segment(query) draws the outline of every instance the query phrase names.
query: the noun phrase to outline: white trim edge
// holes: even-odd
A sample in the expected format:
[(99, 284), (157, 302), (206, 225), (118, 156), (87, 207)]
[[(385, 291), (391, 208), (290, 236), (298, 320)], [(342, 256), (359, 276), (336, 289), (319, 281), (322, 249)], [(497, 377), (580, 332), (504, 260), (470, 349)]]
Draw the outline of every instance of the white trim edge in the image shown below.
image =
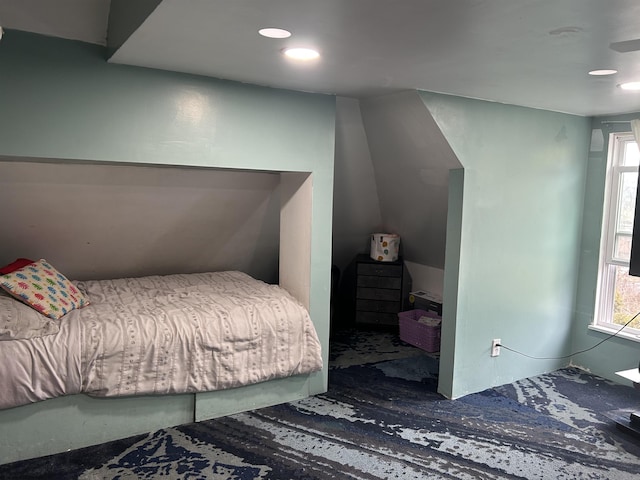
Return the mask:
[[(619, 328), (604, 327), (603, 325), (589, 324), (588, 329), (611, 335), (617, 332)], [(623, 330), (616, 334), (616, 337), (640, 343), (640, 334), (628, 333)]]

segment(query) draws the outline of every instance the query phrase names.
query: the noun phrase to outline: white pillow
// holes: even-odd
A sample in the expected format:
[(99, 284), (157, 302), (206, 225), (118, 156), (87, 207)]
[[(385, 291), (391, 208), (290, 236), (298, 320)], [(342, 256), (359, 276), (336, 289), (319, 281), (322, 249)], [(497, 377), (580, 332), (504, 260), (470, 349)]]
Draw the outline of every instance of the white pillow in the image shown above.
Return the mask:
[(42, 314), (0, 290), (0, 341), (7, 340), (27, 339), (37, 337), (54, 334), (59, 331), (59, 321), (54, 320)]

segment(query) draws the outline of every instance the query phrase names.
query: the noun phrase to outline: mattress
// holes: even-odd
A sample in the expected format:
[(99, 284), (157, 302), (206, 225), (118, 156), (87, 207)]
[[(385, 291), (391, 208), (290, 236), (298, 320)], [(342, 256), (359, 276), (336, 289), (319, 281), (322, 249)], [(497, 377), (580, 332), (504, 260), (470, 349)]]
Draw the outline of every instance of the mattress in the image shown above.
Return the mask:
[(59, 328), (54, 334), (0, 341), (0, 408), (7, 408), (69, 394), (82, 393), (102, 397), (138, 395), (161, 395), (226, 389), (293, 375), (310, 373), (322, 369), (320, 342), (307, 310), (283, 288), (259, 281), (242, 272), (232, 271), (74, 282), (89, 299), (90, 306), (70, 312), (59, 320)]

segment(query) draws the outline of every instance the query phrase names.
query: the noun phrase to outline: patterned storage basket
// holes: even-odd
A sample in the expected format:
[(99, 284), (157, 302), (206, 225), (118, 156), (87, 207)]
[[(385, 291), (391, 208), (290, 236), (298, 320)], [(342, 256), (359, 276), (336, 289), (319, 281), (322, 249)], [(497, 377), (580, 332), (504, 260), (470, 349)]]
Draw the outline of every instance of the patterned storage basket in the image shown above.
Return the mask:
[(403, 341), (431, 353), (440, 352), (441, 317), (435, 313), (419, 309), (415, 309), (398, 313), (399, 320), (400, 338)]

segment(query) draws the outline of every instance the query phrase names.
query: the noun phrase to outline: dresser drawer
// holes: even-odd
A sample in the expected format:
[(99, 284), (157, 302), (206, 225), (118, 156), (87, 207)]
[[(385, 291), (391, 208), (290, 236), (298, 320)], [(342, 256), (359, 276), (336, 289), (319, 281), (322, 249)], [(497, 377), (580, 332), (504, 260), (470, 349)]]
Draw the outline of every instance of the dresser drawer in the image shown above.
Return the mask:
[(359, 263), (357, 269), (357, 274), (360, 275), (381, 276), (384, 277), (402, 277), (403, 271), (403, 265), (390, 264), (378, 263), (374, 264), (368, 263)]
[(357, 287), (381, 288), (390, 289), (401, 289), (402, 283), (402, 277), (373, 276), (361, 275), (357, 277)]
[(368, 288), (358, 287), (356, 291), (356, 298), (360, 299), (379, 300), (399, 302), (401, 300), (401, 296), (402, 292), (398, 289), (390, 289)]

